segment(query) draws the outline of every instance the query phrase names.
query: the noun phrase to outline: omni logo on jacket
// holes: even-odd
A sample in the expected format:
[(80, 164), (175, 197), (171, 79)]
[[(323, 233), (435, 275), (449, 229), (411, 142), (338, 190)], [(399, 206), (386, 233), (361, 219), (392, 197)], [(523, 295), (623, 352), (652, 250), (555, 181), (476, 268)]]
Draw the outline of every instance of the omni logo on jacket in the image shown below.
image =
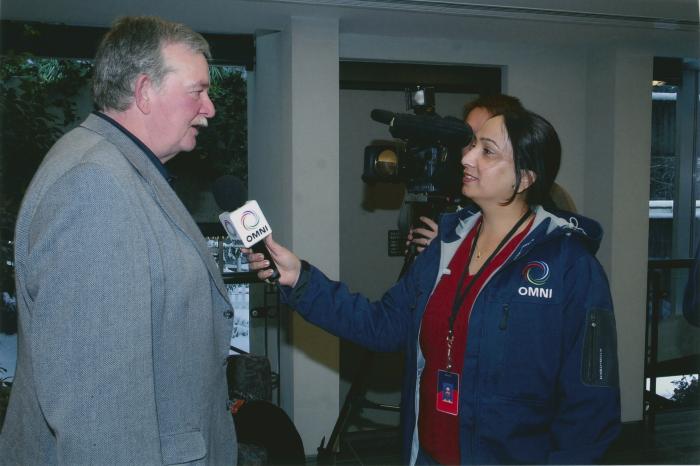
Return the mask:
[(518, 294), (522, 296), (527, 296), (538, 297), (548, 299), (552, 299), (553, 290), (550, 288), (545, 288), (541, 287), (548, 281), (550, 274), (550, 270), (548, 264), (542, 261), (532, 261), (525, 266), (522, 272), (522, 278), (534, 286), (522, 286), (518, 288)]

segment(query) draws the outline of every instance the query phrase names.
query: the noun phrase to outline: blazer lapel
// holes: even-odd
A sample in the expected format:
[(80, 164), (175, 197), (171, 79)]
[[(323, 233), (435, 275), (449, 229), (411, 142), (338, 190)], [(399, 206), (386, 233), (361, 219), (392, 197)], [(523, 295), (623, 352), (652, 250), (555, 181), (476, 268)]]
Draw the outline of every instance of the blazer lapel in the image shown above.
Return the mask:
[(217, 265), (208, 249), (204, 238), (199, 228), (173, 189), (143, 151), (127, 136), (118, 128), (96, 115), (90, 115), (81, 126), (85, 127), (100, 134), (116, 146), (150, 187), (154, 198), (172, 222), (189, 238), (205, 264), (213, 281), (222, 295), (227, 299), (228, 294)]

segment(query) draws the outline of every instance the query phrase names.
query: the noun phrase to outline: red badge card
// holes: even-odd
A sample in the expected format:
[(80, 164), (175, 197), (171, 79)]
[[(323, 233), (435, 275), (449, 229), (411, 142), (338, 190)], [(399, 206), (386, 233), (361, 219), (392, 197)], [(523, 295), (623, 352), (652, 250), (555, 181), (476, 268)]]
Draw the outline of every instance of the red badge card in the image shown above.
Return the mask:
[(459, 374), (438, 369), (436, 407), (437, 411), (456, 416), (458, 414), (459, 400)]

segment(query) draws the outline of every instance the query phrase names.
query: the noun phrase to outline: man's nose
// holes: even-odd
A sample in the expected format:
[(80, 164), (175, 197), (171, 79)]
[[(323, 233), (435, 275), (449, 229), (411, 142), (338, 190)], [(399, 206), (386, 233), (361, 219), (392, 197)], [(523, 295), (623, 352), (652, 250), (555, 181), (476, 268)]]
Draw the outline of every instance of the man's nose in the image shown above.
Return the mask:
[(207, 93), (205, 93), (205, 97), (203, 100), (203, 105), (201, 113), (202, 113), (208, 118), (213, 118), (216, 112), (214, 105), (209, 96), (207, 91)]

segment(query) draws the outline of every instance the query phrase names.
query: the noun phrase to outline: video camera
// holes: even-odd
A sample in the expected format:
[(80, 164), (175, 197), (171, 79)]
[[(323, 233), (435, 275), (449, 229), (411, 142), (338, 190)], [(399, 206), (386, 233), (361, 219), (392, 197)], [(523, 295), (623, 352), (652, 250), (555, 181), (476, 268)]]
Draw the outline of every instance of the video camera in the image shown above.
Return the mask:
[(412, 110), (415, 114), (397, 113), (376, 109), (371, 111), (371, 119), (389, 125), (390, 134), (403, 141), (392, 144), (370, 145), (365, 148), (362, 180), (367, 183), (378, 182), (394, 182), (406, 184), (407, 194), (411, 196), (413, 202), (427, 202), (431, 199), (438, 198), (448, 202), (456, 202), (460, 195), (461, 187), (461, 149), (471, 141), (473, 134), (469, 126), (456, 117), (441, 117), (435, 113), (434, 88), (430, 87), (417, 86), (415, 90), (406, 89), (406, 110)]

